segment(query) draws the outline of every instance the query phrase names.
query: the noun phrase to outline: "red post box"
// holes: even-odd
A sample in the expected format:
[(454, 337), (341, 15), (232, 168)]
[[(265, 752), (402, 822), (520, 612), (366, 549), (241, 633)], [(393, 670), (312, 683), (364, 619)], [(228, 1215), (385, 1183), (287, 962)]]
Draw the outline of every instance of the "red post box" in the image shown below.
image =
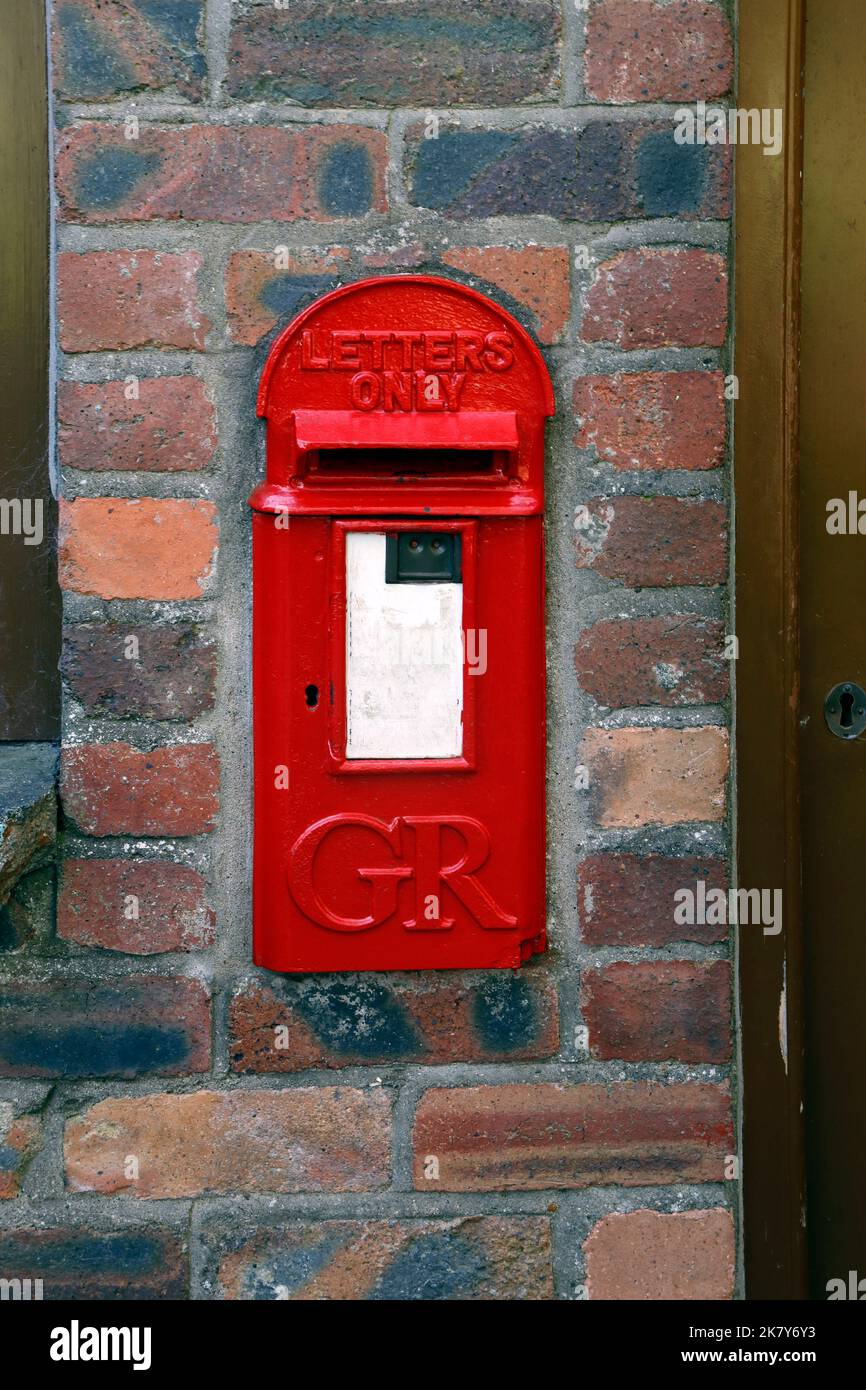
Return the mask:
[(255, 829), (254, 836), (254, 956), (257, 964), (285, 972), (515, 967), (545, 946), (545, 686), (543, 514), (543, 420), (553, 413), (553, 391), (543, 359), (528, 333), (494, 302), (462, 285), (423, 275), (369, 279), (323, 296), (288, 325), (271, 349), (261, 380), (257, 412), (267, 420), (267, 479), (253, 491)]

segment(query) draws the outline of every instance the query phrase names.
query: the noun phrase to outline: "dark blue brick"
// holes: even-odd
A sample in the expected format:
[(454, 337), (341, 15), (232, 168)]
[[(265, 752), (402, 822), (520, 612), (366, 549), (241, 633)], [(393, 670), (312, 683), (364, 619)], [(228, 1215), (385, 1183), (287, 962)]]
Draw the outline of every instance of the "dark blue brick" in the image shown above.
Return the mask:
[(624, 177), (627, 153), (625, 136), (626, 128), (623, 124), (593, 122), (580, 133), (577, 148), (577, 213), (586, 221), (613, 221), (625, 215), (627, 196)]
[(84, 99), (104, 96), (115, 90), (128, 90), (136, 84), (133, 68), (123, 60), (107, 39), (88, 19), (83, 9), (76, 5), (68, 3), (58, 10), (57, 20), (63, 44), (63, 87), (70, 94)]
[(387, 987), (376, 979), (330, 977), (299, 990), (290, 1001), (326, 1048), (337, 1056), (398, 1060), (419, 1053), (421, 1042), (412, 1021)]
[(635, 178), (636, 192), (646, 216), (673, 216), (699, 212), (706, 192), (708, 172), (709, 148), (695, 145), (676, 145), (672, 131), (652, 131), (643, 137), (637, 148), (635, 156)]
[(0, 1273), (4, 1278), (42, 1279), (44, 1300), (84, 1299), (95, 1300), (149, 1300), (159, 1298), (186, 1298), (187, 1282), (184, 1254), (177, 1236), (163, 1227), (131, 1228), (114, 1234), (68, 1227), (0, 1232)]
[(82, 160), (76, 172), (75, 183), (75, 202), (82, 209), (108, 209), (119, 206), (153, 170), (161, 167), (162, 161), (159, 155), (138, 150), (134, 148), (115, 147), (103, 150)]
[(446, 131), (441, 132), (437, 139), (422, 139), (417, 147), (412, 185), (412, 201), (418, 205), (435, 209), (442, 209), (453, 206), (470, 188), (477, 177), (492, 163), (498, 160), (515, 142), (516, 137), (509, 133), (500, 131)]
[(527, 100), (555, 99), (559, 85), (560, 0), (521, 0), (517, 5), (498, 0), (324, 0), (293, 0), (278, 10), (273, 3), (233, 5), (227, 83), (229, 94), (245, 99), (283, 99), (345, 108), (365, 104), (377, 107), (509, 106)]
[(483, 1253), (477, 1245), (458, 1233), (446, 1232), (420, 1235), (399, 1251), (375, 1284), (369, 1295), (370, 1301), (392, 1301), (451, 1300), (469, 1292), (484, 1279), (487, 1269)]
[(527, 1048), (536, 1040), (539, 1026), (538, 1000), (523, 976), (503, 973), (486, 981), (473, 997), (472, 1022), (479, 1039), (486, 1051), (502, 1054)]
[(91, 0), (54, 0), (56, 44), (54, 54), (58, 90), (69, 100), (109, 99), (122, 93), (148, 89), (157, 91), (175, 88), (184, 96), (193, 99), (200, 97), (206, 68), (202, 45), (204, 0)]
[(31, 1029), (19, 1029), (12, 1033), (5, 1032), (0, 1021), (0, 1065), (14, 1072), (59, 1076), (102, 1076), (164, 1070), (182, 1062), (188, 1050), (185, 1036), (181, 1031), (130, 1024), (117, 1029), (105, 1028), (98, 1032), (89, 1026), (66, 1025), (58, 1034), (49, 1034), (36, 1023)]
[(568, 131), (542, 131), (524, 133), (504, 156), (483, 171), (461, 200), (460, 211), (463, 215), (482, 217), (499, 215), (544, 214), (560, 218), (577, 216), (576, 189), (575, 135)]
[(209, 1005), (206, 992), (196, 983), (188, 979), (153, 976), (111, 982), (76, 979), (56, 979), (50, 983), (7, 982), (0, 994), (0, 1075), (52, 1077), (170, 1074), (203, 1068), (209, 1055)]
[(347, 142), (342, 142), (334, 145), (327, 151), (318, 177), (318, 194), (323, 210), (333, 216), (359, 216), (369, 211), (373, 201), (374, 175), (369, 153), (363, 146)]
[(338, 283), (337, 277), (319, 276), (295, 276), (287, 273), (282, 275), (278, 274), (264, 284), (260, 294), (261, 303), (282, 321), (295, 316), (306, 304), (335, 288)]
[(262, 1251), (261, 1264), (265, 1267), (261, 1273), (254, 1258), (250, 1267), (244, 1271), (244, 1289), (251, 1299), (261, 1301), (274, 1300), (276, 1286), (282, 1286), (290, 1293), (296, 1292), (323, 1270), (342, 1247), (344, 1242), (340, 1235), (332, 1231), (323, 1234), (311, 1245), (283, 1248), (266, 1248)]
[(197, 77), (203, 77), (205, 70), (205, 60), (200, 48), (200, 28), (203, 16), (203, 0), (137, 0), (137, 6), (142, 14), (165, 38), (173, 50), (182, 56), (191, 73)]

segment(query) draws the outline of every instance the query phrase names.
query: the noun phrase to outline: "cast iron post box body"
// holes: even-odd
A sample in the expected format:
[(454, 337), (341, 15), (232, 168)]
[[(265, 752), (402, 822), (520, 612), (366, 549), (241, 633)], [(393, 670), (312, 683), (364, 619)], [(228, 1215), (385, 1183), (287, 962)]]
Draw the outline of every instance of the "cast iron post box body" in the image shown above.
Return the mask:
[(392, 276), (360, 282), (324, 296), (292, 321), (271, 348), (261, 381), (257, 413), (267, 418), (267, 479), (253, 493), (255, 829), (254, 836), (254, 955), (256, 963), (283, 972), (515, 967), (545, 946), (545, 681), (543, 519), (544, 418), (554, 413), (551, 383), (540, 352), (524, 329), (495, 303), (460, 284), (425, 276)]

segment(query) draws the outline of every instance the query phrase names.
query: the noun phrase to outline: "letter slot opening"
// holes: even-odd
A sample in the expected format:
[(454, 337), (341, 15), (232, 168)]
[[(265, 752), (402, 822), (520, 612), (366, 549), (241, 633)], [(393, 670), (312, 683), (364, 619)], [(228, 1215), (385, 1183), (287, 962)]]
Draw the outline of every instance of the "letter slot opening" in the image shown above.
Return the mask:
[(437, 483), (458, 484), (465, 479), (508, 486), (518, 467), (519, 436), (515, 412), (464, 410), (454, 414), (388, 414), (381, 412), (322, 410), (296, 410), (293, 414), (299, 472), (308, 484), (338, 485), (342, 480), (354, 487), (365, 478), (394, 481), (422, 477)]
[(327, 448), (308, 455), (308, 474), (362, 473), (378, 476), (398, 477), (406, 475), (423, 476), (434, 474), (447, 475), (462, 474), (502, 474), (506, 471), (509, 455), (504, 451), (474, 449), (456, 450), (451, 449), (359, 448)]

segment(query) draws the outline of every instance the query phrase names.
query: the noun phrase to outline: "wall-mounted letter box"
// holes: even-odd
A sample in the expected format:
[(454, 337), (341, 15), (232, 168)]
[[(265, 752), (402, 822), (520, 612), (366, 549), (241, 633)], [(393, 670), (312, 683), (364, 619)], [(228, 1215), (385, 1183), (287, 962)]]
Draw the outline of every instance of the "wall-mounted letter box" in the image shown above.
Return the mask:
[(543, 521), (543, 433), (554, 399), (546, 366), (528, 333), (495, 303), (462, 285), (430, 277), (395, 276), (369, 280), (328, 294), (298, 316), (275, 341), (263, 372), (257, 410), (267, 421), (267, 479), (253, 492), (255, 824), (254, 931), (256, 963), (280, 971), (515, 967), (545, 946), (545, 687)]

